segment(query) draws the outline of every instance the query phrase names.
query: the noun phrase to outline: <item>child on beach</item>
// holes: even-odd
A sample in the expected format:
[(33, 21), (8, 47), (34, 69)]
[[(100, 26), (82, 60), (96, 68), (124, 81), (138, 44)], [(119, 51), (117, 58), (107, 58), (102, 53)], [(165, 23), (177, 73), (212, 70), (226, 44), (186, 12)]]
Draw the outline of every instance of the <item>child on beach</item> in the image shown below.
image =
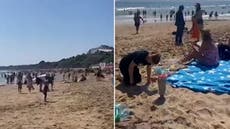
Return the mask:
[(137, 84), (137, 83), (141, 82), (142, 78), (141, 79), (141, 75), (139, 72), (138, 65), (142, 65), (140, 64), (147, 66), (146, 68), (147, 72), (147, 84), (150, 84), (151, 82), (151, 65), (156, 64), (158, 64), (160, 60), (160, 55), (155, 53), (151, 53), (147, 51), (143, 50), (144, 51), (136, 51), (127, 55), (121, 59), (119, 66), (121, 73), (123, 76), (123, 83), (128, 86), (132, 86)]
[(189, 54), (182, 60), (181, 60), (182, 62), (189, 61), (193, 59), (197, 61), (199, 64), (210, 67), (217, 66), (219, 63), (219, 57), (218, 50), (217, 46), (213, 43), (210, 32), (207, 30), (203, 30), (202, 33), (202, 41), (203, 39), (201, 46), (200, 46), (196, 44), (193, 45), (193, 51)]
[(144, 21), (142, 17), (140, 15), (140, 10), (136, 10), (138, 11), (134, 14), (134, 19), (136, 30), (136, 34), (140, 33), (139, 32), (140, 21), (141, 22), (140, 20), (142, 20), (144, 24)]

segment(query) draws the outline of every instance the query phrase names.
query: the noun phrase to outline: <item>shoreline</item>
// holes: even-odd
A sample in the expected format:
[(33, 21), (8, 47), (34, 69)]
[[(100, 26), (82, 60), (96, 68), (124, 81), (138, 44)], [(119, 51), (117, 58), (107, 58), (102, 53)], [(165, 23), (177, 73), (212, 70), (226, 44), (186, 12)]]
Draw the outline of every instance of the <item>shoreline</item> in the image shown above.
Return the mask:
[[(128, 17), (124, 17), (116, 16), (115, 19), (115, 25), (130, 24), (134, 24), (133, 17), (133, 15), (132, 15)], [(157, 18), (152, 17), (148, 17), (143, 19), (148, 22), (145, 23), (175, 23), (175, 20), (174, 19), (170, 20), (166, 20), (166, 19), (164, 16), (161, 21), (159, 17)], [(213, 17), (214, 18), (209, 19), (208, 16), (204, 16), (203, 19), (204, 17), (204, 22), (215, 21), (230, 21), (230, 12), (227, 16), (223, 17), (219, 16), (217, 19)], [(185, 16), (185, 22), (191, 22), (191, 16), (187, 16), (186, 18)]]

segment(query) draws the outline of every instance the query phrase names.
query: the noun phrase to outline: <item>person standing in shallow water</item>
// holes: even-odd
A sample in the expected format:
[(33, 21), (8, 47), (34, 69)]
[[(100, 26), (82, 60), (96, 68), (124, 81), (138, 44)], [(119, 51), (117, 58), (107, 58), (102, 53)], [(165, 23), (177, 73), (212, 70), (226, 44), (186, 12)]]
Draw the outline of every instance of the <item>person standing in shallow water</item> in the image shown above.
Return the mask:
[(139, 70), (138, 66), (141, 65), (148, 66), (146, 67), (147, 73), (147, 84), (150, 84), (151, 82), (151, 65), (158, 64), (160, 60), (160, 55), (155, 53), (151, 53), (147, 51), (143, 50), (144, 51), (136, 51), (127, 55), (121, 59), (119, 66), (121, 73), (123, 76), (123, 83), (127, 86), (134, 86), (142, 81), (141, 74), (140, 75)]
[(136, 34), (140, 33), (139, 32), (139, 29), (141, 21), (141, 19), (144, 24), (144, 21), (142, 17), (140, 15), (140, 10), (137, 10), (136, 14), (135, 12), (134, 15), (134, 21), (136, 29)]
[(182, 41), (183, 33), (185, 27), (185, 23), (183, 14), (184, 6), (182, 5), (180, 5), (178, 10), (176, 14), (176, 20), (175, 25), (177, 26), (177, 30), (175, 40), (175, 44), (179, 46), (180, 45), (182, 45)]

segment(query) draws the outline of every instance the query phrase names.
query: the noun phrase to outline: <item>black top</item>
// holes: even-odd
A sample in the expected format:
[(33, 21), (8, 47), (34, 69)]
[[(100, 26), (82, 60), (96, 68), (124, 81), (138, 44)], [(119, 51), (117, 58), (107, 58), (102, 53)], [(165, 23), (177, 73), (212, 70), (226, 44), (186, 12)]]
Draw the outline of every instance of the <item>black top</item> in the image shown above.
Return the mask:
[(176, 14), (176, 20), (175, 25), (178, 26), (182, 26), (182, 28), (185, 24), (184, 17), (183, 16), (183, 12), (182, 11), (178, 11)]
[(134, 61), (135, 64), (140, 65), (140, 64), (145, 65), (152, 65), (146, 61), (146, 57), (148, 56), (149, 52), (147, 51), (137, 51), (132, 53), (131, 53), (124, 57), (122, 60), (120, 65), (122, 65), (124, 67), (128, 67), (131, 62)]
[(134, 20), (135, 24), (140, 24), (140, 22), (141, 16), (136, 13), (134, 15)]

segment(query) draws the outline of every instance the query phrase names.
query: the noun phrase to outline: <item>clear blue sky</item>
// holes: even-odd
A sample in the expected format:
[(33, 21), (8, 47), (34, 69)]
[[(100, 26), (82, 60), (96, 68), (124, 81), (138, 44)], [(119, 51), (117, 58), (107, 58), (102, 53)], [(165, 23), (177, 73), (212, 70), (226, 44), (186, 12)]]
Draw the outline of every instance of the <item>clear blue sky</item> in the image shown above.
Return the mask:
[(56, 61), (65, 57), (73, 56), (85, 52), (89, 49), (104, 44), (111, 46), (113, 46), (113, 0), (0, 0), (0, 66), (7, 65), (30, 64), (37, 63), (42, 60), (49, 61)]

